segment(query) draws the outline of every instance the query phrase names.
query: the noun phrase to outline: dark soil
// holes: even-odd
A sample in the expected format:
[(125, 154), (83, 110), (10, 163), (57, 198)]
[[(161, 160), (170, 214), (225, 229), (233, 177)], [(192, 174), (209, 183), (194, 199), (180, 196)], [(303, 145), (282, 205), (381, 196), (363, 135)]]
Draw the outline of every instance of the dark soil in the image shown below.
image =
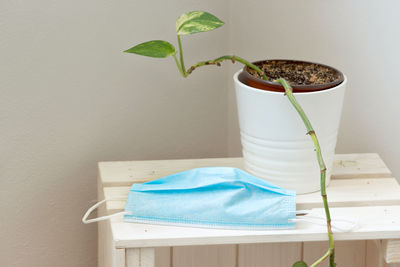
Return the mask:
[[(329, 83), (336, 81), (341, 79), (341, 74), (333, 69), (317, 64), (305, 62), (294, 62), (281, 60), (277, 61), (272, 60), (263, 62), (257, 64), (265, 73), (267, 76), (273, 80), (280, 78), (286, 79), (292, 86), (299, 85), (317, 85)], [(248, 72), (255, 77), (262, 79), (262, 78), (257, 72), (252, 69), (247, 68)]]

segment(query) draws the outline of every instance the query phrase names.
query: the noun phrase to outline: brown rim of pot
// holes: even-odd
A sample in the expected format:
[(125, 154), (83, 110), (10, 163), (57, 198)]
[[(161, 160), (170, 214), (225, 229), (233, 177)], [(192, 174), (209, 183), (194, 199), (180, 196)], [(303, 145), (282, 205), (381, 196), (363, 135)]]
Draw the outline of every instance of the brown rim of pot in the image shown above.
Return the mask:
[[(318, 91), (328, 89), (336, 86), (340, 84), (344, 81), (344, 77), (343, 73), (336, 69), (330, 66), (318, 63), (306, 61), (298, 60), (274, 59), (269, 60), (261, 60), (252, 63), (258, 66), (265, 62), (270, 61), (284, 61), (292, 63), (299, 63), (314, 64), (328, 68), (339, 74), (339, 79), (332, 82), (328, 83), (313, 85), (292, 85), (293, 91), (299, 93), (303, 92)], [(246, 71), (247, 67), (245, 66), (239, 76), (238, 79), (245, 84), (252, 87), (265, 90), (280, 92), (284, 92), (283, 87), (279, 83), (271, 82), (273, 81), (268, 81), (255, 77)]]

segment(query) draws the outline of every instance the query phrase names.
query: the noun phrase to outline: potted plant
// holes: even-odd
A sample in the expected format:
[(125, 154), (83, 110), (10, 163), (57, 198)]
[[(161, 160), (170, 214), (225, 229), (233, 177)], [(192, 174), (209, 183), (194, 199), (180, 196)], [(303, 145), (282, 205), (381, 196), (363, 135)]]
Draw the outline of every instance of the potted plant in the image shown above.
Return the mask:
[[(325, 65), (303, 61), (285, 60), (274, 60), (260, 61), (252, 63), (238, 56), (228, 55), (209, 60), (201, 61), (186, 69), (184, 61), (181, 36), (196, 33), (209, 31), (221, 27), (224, 23), (212, 14), (202, 11), (193, 11), (181, 15), (176, 22), (176, 28), (178, 44), (178, 52), (171, 43), (161, 40), (155, 40), (139, 44), (123, 52), (158, 58), (166, 58), (172, 56), (181, 75), (186, 78), (197, 68), (208, 65), (220, 66), (223, 61), (239, 62), (245, 65), (243, 69), (237, 72), (234, 76), (238, 107), (239, 120), (245, 165), (246, 170), (259, 177), (286, 188), (295, 190), (299, 193), (311, 192), (320, 189), (326, 215), (327, 227), (329, 239), (329, 249), (324, 255), (310, 266), (316, 266), (329, 257), (330, 267), (334, 267), (334, 244), (331, 226), (331, 221), (326, 191), (326, 186), (329, 181), (330, 171), (332, 164), (346, 80), (343, 74), (334, 68)], [(308, 266), (305, 262), (300, 261), (292, 265), (297, 267)], [(317, 137), (316, 131), (321, 138), (321, 146)], [(315, 131), (310, 121), (316, 124)], [(328, 165), (323, 161), (326, 157)], [(315, 152), (318, 157), (315, 161)]]
[[(315, 160), (314, 145), (311, 139), (304, 134), (303, 122), (298, 115), (297, 110), (290, 107), (291, 103), (283, 97), (284, 91), (279, 78), (283, 78), (291, 84), (296, 99), (312, 123), (321, 145), (321, 151), (326, 164), (326, 184), (329, 183), (332, 168), (346, 82), (344, 75), (334, 68), (320, 64), (302, 61), (288, 60), (266, 60), (253, 63), (268, 76), (270, 80), (266, 81), (255, 71), (247, 67), (233, 76), (235, 84), (244, 161), (246, 170), (255, 175), (285, 188), (294, 190), (299, 194), (308, 193), (318, 191), (320, 186), (319, 177), (320, 168)], [(308, 124), (308, 133), (312, 131)], [(289, 100), (293, 97), (288, 94)], [(295, 107), (299, 106), (293, 101)]]

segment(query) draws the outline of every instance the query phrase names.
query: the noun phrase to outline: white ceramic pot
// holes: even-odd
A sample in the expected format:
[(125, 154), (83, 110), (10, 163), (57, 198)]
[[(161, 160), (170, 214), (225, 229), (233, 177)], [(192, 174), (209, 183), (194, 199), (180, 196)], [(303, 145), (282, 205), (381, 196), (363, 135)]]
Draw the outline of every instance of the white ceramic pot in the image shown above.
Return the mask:
[[(295, 190), (299, 194), (303, 194), (320, 190), (320, 171), (313, 143), (300, 117), (287, 98), (284, 93), (262, 90), (250, 87), (238, 80), (240, 70), (234, 76), (234, 80), (236, 92), (241, 139), (245, 168), (248, 172), (283, 188)], [(323, 157), (327, 167), (327, 186), (330, 179), (343, 101), (347, 79), (345, 77), (343, 82), (337, 86), (326, 90), (301, 93), (293, 93), (306, 113), (312, 124), (320, 143)]]

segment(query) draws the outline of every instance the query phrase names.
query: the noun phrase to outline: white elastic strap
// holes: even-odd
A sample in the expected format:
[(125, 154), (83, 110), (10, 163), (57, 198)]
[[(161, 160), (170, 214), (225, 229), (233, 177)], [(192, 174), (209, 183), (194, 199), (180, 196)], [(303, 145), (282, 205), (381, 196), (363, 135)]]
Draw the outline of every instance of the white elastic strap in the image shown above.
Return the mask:
[[(339, 232), (349, 232), (355, 230), (358, 226), (358, 222), (359, 221), (340, 218), (338, 219), (333, 219), (332, 222), (332, 229), (335, 230)], [(318, 225), (325, 226), (326, 226), (326, 223), (325, 218), (311, 213), (310, 211), (303, 210), (301, 211), (296, 211), (296, 214), (307, 214), (300, 217), (302, 218), (299, 218), (293, 219), (290, 221), (302, 221), (307, 222)]]
[(102, 204), (106, 202), (106, 201), (115, 200), (122, 200), (124, 199), (108, 198), (110, 199), (106, 199), (102, 200), (90, 207), (84, 215), (82, 219), (83, 224), (87, 224), (100, 221), (109, 219), (113, 217), (120, 216), (126, 214), (131, 214), (131, 212), (126, 211), (115, 213), (113, 214), (100, 217), (91, 219), (87, 219), (90, 214)]

